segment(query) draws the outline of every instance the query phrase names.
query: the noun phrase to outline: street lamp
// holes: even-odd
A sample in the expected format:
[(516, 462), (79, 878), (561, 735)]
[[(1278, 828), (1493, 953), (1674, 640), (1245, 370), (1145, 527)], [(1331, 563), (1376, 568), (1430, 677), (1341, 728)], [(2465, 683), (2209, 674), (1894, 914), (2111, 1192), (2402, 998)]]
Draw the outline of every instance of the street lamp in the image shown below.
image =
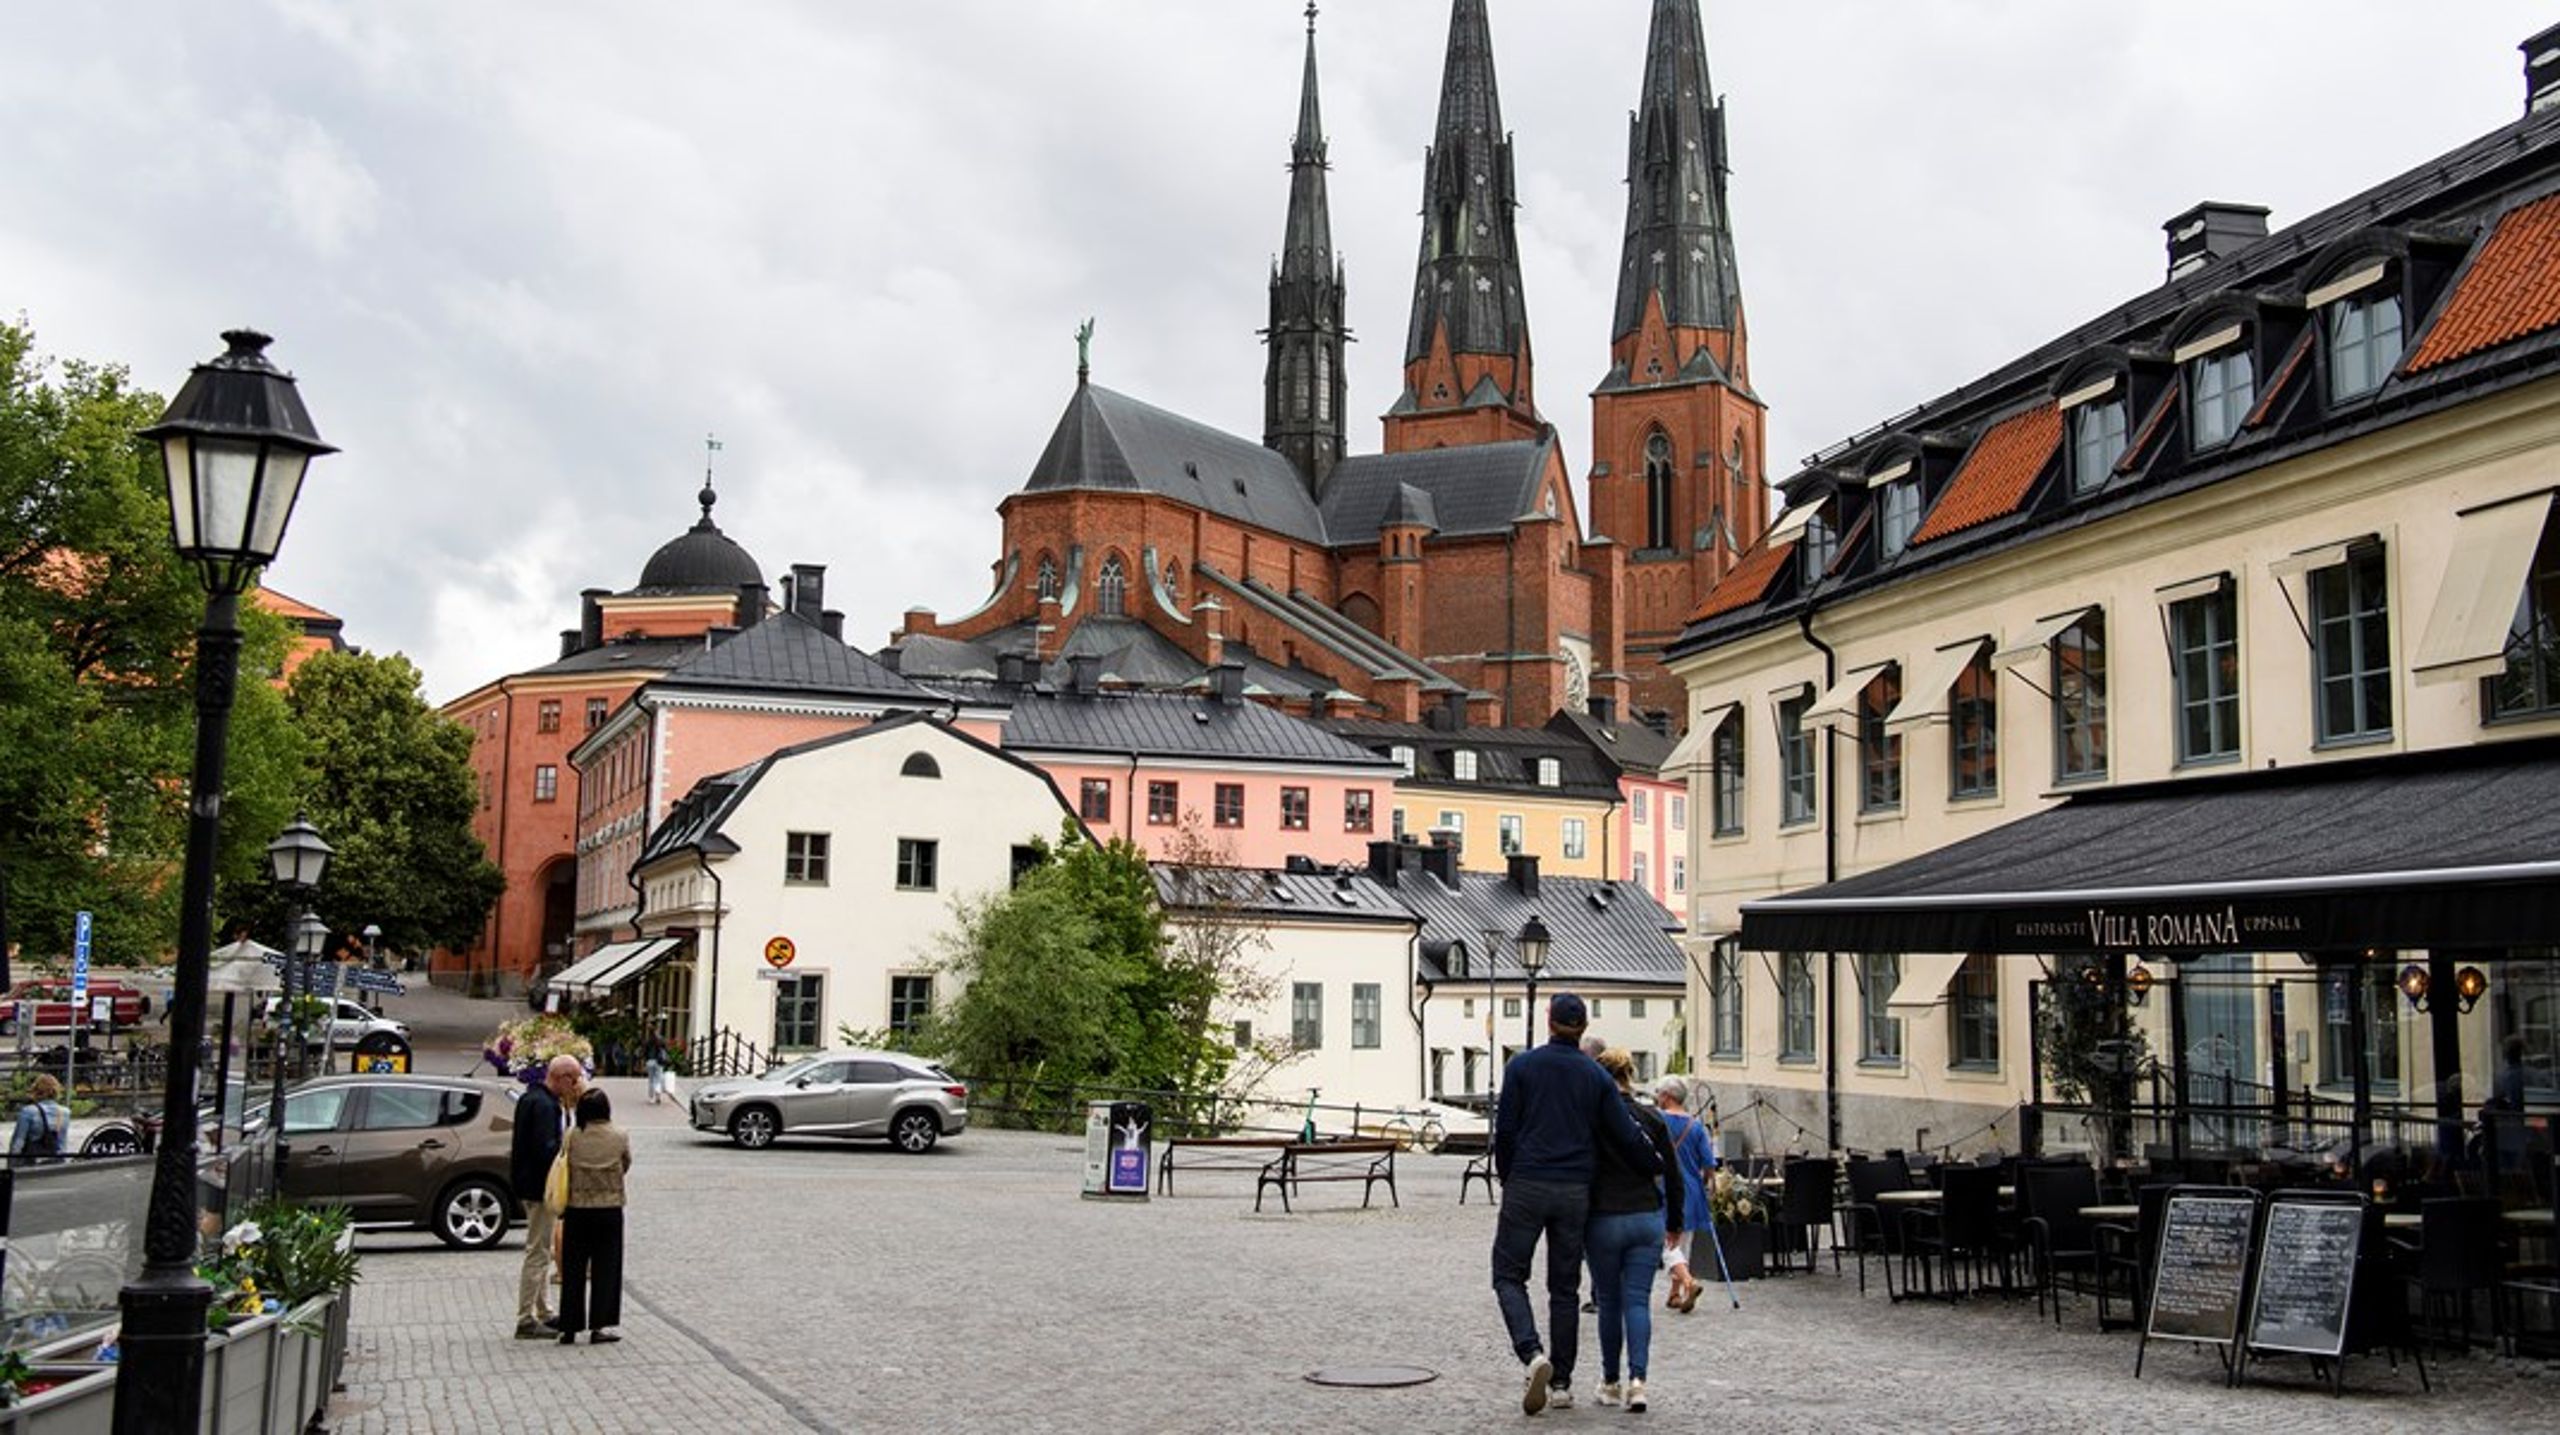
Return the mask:
[[(296, 1047), (303, 1046), (295, 1011), (297, 969), (304, 974), (304, 995), (312, 962), (325, 950), (328, 927), (304, 906), (300, 906), (287, 926), (285, 974), (277, 1021), (271, 1024), (271, 1092), (268, 1130), (273, 1149), (273, 1186), (281, 1194), (288, 1154), (283, 1125), (285, 1095), (286, 1029), (293, 1029)], [(302, 813), (265, 848), (275, 886), (300, 903), (319, 885), (334, 850)]]
[(1532, 913), (1515, 938), (1517, 959), (1527, 978), (1527, 1040), (1523, 1049), (1534, 1049), (1538, 1044), (1537, 983), (1545, 965), (1551, 940), (1550, 933), (1536, 913)]
[(197, 637), (196, 726), (175, 980), (168, 1012), (169, 1040), (162, 1129), (146, 1216), (144, 1269), (121, 1291), (121, 1334), (113, 1428), (120, 1435), (193, 1429), (200, 1421), (210, 1286), (194, 1273), (198, 1236), (196, 1092), (204, 1032), (215, 876), (230, 719), (241, 643), (238, 596), (276, 555), (310, 460), (335, 450), (317, 435), (292, 379), (265, 360), (266, 335), (239, 329), (225, 333), (226, 352), (194, 369), (157, 425), (141, 432), (161, 445), (171, 508), (173, 544), (180, 556), (198, 567), (209, 596)]

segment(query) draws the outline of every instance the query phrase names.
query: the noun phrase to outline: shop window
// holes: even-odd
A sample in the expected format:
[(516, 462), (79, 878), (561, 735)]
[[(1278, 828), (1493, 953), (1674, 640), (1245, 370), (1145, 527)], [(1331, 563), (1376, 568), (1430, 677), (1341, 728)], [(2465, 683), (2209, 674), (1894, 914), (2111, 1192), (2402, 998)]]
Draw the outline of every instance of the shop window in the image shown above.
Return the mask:
[(2388, 737), (2393, 723), (2392, 675), (2388, 631), (2387, 582), (2382, 548), (2351, 553), (2345, 562), (2312, 572), (2308, 579), (2317, 703), (2317, 733), (2323, 743)]
[(2321, 972), (2322, 1011), (2321, 1084), (2331, 1087), (2351, 1087), (2354, 1077), (2353, 984), (2361, 977), (2366, 1015), (2365, 1061), (2369, 1083), (2376, 1088), (2397, 1088), (2400, 1080), (2399, 1012), (2403, 1001), (2395, 984), (2395, 967), (2388, 962), (2330, 966)]
[(2052, 687), (2055, 717), (2056, 780), (2063, 783), (2105, 778), (2108, 768), (2106, 647), (2104, 615), (2093, 611), (2052, 640)]

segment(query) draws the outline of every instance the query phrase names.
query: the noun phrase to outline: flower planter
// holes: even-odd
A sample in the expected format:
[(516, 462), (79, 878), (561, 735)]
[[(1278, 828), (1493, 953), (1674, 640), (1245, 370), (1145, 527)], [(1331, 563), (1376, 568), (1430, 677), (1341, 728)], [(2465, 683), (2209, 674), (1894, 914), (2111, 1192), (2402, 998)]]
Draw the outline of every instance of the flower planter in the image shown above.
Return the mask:
[(261, 1435), (268, 1430), (270, 1390), (281, 1335), (282, 1316), (266, 1314), (239, 1321), (209, 1337), (204, 1374), (203, 1419), (200, 1427), (205, 1435)]
[(115, 1368), (107, 1365), (46, 1361), (33, 1366), (37, 1377), (63, 1381), (0, 1412), (0, 1431), (10, 1435), (107, 1435), (112, 1425)]
[(1724, 1255), (1728, 1273), (1733, 1280), (1740, 1281), (1760, 1278), (1764, 1275), (1771, 1228), (1764, 1222), (1717, 1223), (1715, 1232)]

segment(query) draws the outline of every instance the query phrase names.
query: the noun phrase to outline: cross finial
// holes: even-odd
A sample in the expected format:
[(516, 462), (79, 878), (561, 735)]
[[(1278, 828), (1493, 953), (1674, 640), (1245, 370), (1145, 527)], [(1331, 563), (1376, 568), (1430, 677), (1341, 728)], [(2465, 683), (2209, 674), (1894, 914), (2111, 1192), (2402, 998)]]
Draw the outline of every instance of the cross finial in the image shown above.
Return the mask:
[(1315, 24), (1318, 13), (1318, 7), (1314, 0), (1309, 0), (1304, 13), (1306, 18), (1308, 35), (1313, 36), (1315, 29)]

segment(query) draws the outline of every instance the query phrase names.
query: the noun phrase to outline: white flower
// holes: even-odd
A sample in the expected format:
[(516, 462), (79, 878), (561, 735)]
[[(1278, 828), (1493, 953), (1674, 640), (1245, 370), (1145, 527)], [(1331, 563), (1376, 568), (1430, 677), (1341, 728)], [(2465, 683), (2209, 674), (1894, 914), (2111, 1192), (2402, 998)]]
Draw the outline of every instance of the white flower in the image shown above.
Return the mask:
[(263, 1240), (263, 1231), (255, 1221), (244, 1221), (225, 1233), (223, 1237), (223, 1248), (226, 1254), (235, 1253), (243, 1247), (257, 1244)]

